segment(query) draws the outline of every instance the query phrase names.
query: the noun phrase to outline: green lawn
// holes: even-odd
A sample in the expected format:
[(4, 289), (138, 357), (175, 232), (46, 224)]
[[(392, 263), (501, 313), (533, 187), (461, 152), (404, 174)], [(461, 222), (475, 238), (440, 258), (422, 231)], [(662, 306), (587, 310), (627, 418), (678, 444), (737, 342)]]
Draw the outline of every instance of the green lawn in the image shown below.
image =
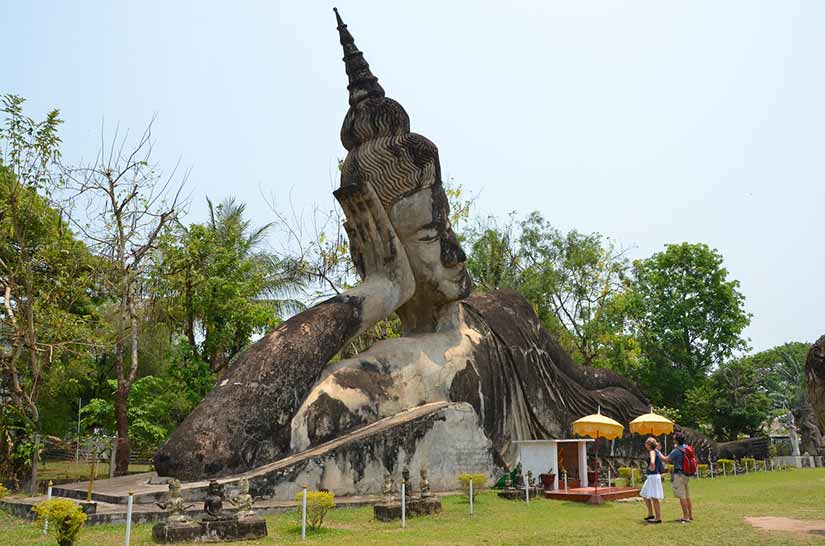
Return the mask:
[[(646, 526), (641, 521), (645, 513), (642, 503), (609, 503), (603, 506), (592, 506), (539, 499), (527, 505), (521, 502), (499, 500), (493, 493), (480, 494), (473, 517), (467, 514), (468, 504), (463, 497), (444, 498), (444, 512), (436, 516), (409, 520), (407, 529), (402, 530), (397, 523), (387, 524), (371, 520), (371, 509), (337, 510), (329, 514), (327, 528), (308, 537), (307, 544), (352, 545), (439, 545), (548, 544), (618, 546), (705, 545), (770, 545), (825, 544), (823, 537), (754, 530), (742, 520), (746, 516), (782, 516), (803, 519), (825, 519), (825, 469), (751, 474), (734, 478), (695, 481), (691, 482), (696, 521), (686, 525), (673, 522), (680, 514), (678, 503), (671, 495), (667, 484), (662, 526)], [(17, 546), (54, 544), (52, 539), (47, 540), (29, 523), (0, 514), (0, 544)], [(231, 544), (294, 544), (300, 541), (300, 532), (289, 515), (267, 516), (270, 536), (266, 540)], [(84, 546), (123, 545), (124, 526), (101, 526), (84, 529), (79, 544)], [(134, 528), (131, 545), (150, 545), (151, 525), (141, 525)]]
[[(48, 461), (39, 463), (37, 471), (38, 480), (56, 480), (61, 479), (84, 480), (88, 480), (91, 472), (91, 463), (83, 462), (77, 464), (70, 461)], [(103, 479), (108, 478), (109, 468), (109, 462), (103, 462), (97, 464), (95, 468), (97, 479)], [(129, 473), (146, 472), (151, 469), (150, 465), (141, 465), (131, 464), (129, 467)]]

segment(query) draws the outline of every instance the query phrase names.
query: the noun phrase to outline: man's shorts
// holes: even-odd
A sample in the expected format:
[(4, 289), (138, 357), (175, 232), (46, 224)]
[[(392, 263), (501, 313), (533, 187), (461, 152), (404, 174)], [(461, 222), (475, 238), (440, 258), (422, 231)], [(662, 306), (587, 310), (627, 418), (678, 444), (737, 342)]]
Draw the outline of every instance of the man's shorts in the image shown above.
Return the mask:
[(679, 473), (675, 473), (673, 476), (672, 485), (672, 490), (675, 497), (681, 499), (690, 499), (689, 488), (689, 478), (683, 474)]

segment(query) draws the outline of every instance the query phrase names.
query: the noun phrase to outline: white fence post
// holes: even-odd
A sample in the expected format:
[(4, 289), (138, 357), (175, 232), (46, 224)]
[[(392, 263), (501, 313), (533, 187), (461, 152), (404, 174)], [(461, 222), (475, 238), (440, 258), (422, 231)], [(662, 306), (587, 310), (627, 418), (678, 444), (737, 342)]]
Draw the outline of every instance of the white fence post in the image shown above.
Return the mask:
[(406, 523), (406, 501), (405, 497), (406, 491), (406, 485), (405, 480), (402, 480), (401, 489), (401, 527), (405, 529)]
[(565, 469), (564, 476), (564, 484), (565, 492), (569, 491), (568, 490), (568, 475), (566, 470)]
[(525, 488), (525, 499), (528, 505), (530, 500), (529, 495), (529, 485), (527, 480), (525, 476), (524, 480)]
[(302, 512), (302, 523), (301, 536), (302, 540), (306, 540), (306, 523), (307, 501), (307, 484), (303, 484), (303, 489)]
[[(52, 491), (53, 483), (51, 479), (48, 484), (47, 497), (47, 501), (52, 499)], [(47, 516), (44, 520), (44, 523), (43, 534), (46, 535), (48, 534), (48, 529), (49, 525), (48, 518)]]
[(470, 504), (469, 511), (470, 515), (474, 514), (473, 513), (473, 498), (474, 494), (473, 489), (473, 481), (472, 477), (470, 477), (469, 484), (469, 506)]
[(132, 519), (133, 501), (134, 495), (133, 491), (128, 491), (127, 511), (125, 543), (125, 546), (130, 546), (130, 539)]

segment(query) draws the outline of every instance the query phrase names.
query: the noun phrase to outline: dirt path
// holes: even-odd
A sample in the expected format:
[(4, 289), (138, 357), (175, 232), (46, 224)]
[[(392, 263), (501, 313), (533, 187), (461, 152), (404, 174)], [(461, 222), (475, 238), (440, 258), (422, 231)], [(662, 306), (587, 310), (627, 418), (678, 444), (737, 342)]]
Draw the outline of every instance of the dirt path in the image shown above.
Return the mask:
[(745, 521), (756, 528), (767, 531), (782, 531), (800, 534), (809, 534), (825, 536), (825, 520), (800, 520), (782, 517), (744, 517)]

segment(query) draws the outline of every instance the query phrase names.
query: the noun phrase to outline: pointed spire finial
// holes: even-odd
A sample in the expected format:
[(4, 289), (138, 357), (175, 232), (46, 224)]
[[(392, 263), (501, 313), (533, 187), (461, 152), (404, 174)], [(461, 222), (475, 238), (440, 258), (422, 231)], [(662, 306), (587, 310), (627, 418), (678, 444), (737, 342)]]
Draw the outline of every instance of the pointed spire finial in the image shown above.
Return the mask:
[(349, 80), (348, 90), (350, 94), (349, 103), (352, 107), (362, 100), (372, 97), (385, 97), (384, 89), (378, 83), (378, 78), (372, 74), (362, 52), (358, 49), (351, 34), (347, 29), (347, 25), (343, 21), (337, 9), (333, 8), (336, 16), (338, 33), (344, 54), (343, 60)]

